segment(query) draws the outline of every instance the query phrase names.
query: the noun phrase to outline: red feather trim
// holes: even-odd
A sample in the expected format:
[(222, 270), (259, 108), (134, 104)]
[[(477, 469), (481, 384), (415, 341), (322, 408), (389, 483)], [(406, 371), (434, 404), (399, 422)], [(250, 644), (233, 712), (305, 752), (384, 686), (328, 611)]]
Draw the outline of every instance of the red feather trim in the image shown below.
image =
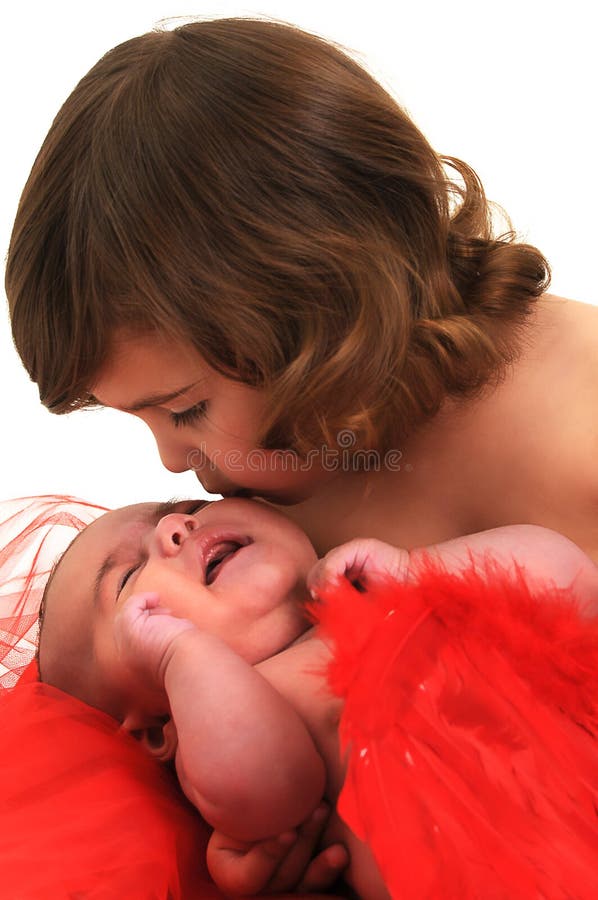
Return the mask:
[(350, 750), (345, 785), (339, 800), (339, 812), (358, 836), (369, 843), (392, 896), (402, 900), (487, 898), (596, 900), (598, 890), (598, 620), (583, 619), (565, 591), (533, 586), (491, 564), (484, 570), (451, 575), (428, 566), (412, 586), (385, 582), (363, 595), (346, 582), (328, 591), (314, 610), (321, 629), (335, 647), (328, 677), (333, 690), (345, 700), (341, 724), (342, 748)]

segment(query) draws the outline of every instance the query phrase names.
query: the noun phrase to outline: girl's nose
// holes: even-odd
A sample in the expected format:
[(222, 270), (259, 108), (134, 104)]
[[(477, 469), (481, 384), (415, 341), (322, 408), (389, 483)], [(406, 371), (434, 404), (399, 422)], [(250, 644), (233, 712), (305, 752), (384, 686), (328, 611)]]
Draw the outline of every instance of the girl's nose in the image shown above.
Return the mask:
[(159, 521), (154, 531), (153, 542), (160, 553), (169, 556), (176, 556), (191, 533), (199, 526), (194, 516), (181, 513), (173, 513), (165, 516)]
[(161, 460), (165, 468), (171, 472), (178, 473), (186, 471), (190, 468), (189, 459), (189, 448), (185, 445), (180, 444), (175, 441), (169, 441), (159, 438), (154, 430), (154, 434)]
[(172, 425), (165, 424), (163, 413), (149, 412), (144, 418), (145, 423), (151, 431), (154, 437), (161, 460), (166, 469), (172, 472), (179, 473), (190, 469), (189, 457), (193, 450), (181, 436), (173, 431)]

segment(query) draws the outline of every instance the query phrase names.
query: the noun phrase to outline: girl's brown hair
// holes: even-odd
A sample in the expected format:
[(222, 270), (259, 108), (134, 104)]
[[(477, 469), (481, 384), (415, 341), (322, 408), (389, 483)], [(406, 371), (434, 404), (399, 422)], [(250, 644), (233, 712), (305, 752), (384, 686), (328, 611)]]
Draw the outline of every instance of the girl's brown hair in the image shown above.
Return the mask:
[(417, 424), (434, 415), (447, 395), (468, 397), (501, 374), (516, 352), (515, 331), (548, 283), (548, 264), (535, 248), (493, 235), (489, 207), (475, 173), (460, 160), (439, 157), (393, 98), (359, 65), (337, 46), (288, 25), (252, 19), (220, 19), (149, 33), (122, 44), (104, 56), (79, 83), (58, 114), (36, 160), (21, 199), (9, 253), (6, 282), (16, 346), (45, 406), (58, 414), (94, 402), (88, 391), (107, 358), (116, 330), (157, 332), (190, 341), (209, 364), (222, 373), (268, 390), (270, 415), (264, 425), (264, 444), (307, 450), (344, 428), (355, 429), (361, 446), (396, 446)]

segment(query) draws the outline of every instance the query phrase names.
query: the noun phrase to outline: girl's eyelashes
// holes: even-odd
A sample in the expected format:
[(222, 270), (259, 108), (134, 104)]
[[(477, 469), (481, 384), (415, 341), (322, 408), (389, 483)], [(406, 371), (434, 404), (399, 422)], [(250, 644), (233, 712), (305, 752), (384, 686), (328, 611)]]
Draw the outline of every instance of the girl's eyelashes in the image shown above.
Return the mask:
[(179, 412), (170, 411), (169, 414), (170, 419), (175, 428), (187, 426), (195, 424), (205, 416), (207, 409), (207, 401), (203, 400), (186, 410)]

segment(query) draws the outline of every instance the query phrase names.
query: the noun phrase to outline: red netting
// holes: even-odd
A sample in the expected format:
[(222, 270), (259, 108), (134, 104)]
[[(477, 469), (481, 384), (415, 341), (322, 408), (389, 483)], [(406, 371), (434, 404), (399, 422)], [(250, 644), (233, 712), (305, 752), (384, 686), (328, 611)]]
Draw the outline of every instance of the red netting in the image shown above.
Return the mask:
[(49, 495), (21, 498), (0, 502), (0, 690), (13, 687), (24, 670), (35, 656), (38, 614), (44, 587), (55, 561), (79, 532), (105, 510), (100, 506), (68, 496)]

